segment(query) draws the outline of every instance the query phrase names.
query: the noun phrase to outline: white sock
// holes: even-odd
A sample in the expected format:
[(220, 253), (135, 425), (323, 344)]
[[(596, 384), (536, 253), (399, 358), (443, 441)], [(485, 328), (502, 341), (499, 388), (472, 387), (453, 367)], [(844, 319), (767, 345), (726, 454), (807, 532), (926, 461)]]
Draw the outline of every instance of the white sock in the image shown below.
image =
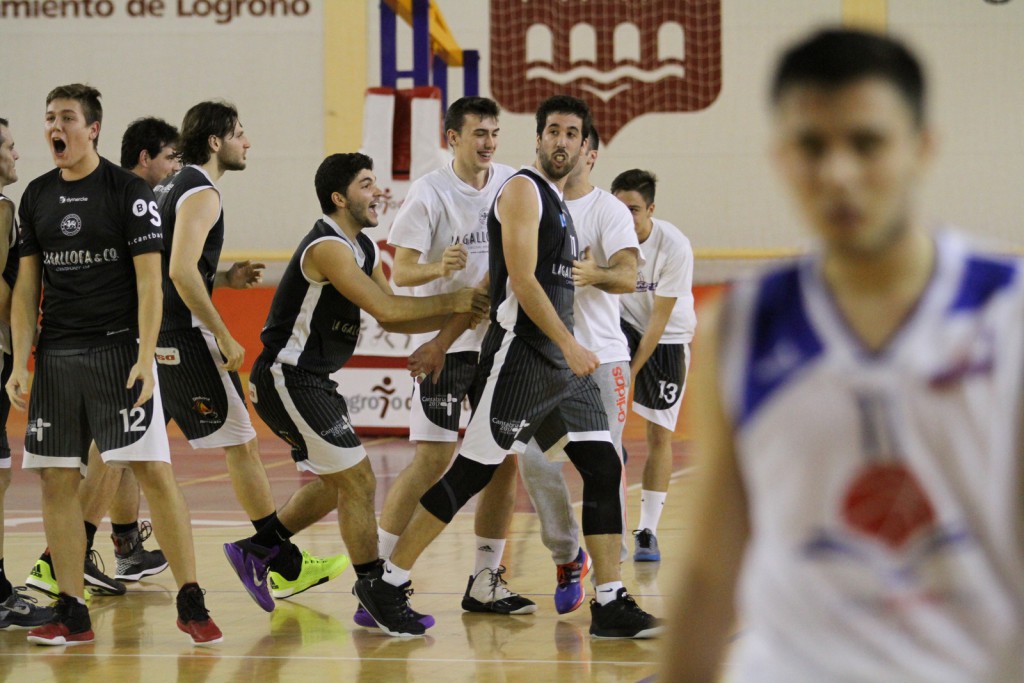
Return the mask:
[(500, 567), (504, 549), (506, 543), (506, 539), (493, 539), (476, 536), (476, 555), (474, 572), (474, 576), (485, 569), (488, 568), (494, 571)]
[(624, 587), (623, 581), (615, 581), (596, 585), (596, 599), (600, 605), (605, 605), (613, 601), (617, 598), (619, 589)]
[(389, 559), (398, 540), (399, 536), (388, 532), (381, 528), (378, 528), (378, 539), (379, 557), (386, 560)]
[(642, 490), (641, 507), (641, 511), (639, 523), (637, 529), (641, 530), (648, 529), (655, 534), (667, 495), (667, 492), (662, 492)]
[(394, 586), (399, 587), (403, 585), (410, 580), (410, 576), (411, 570), (399, 568), (389, 560), (385, 560), (384, 567), (383, 577), (386, 582)]

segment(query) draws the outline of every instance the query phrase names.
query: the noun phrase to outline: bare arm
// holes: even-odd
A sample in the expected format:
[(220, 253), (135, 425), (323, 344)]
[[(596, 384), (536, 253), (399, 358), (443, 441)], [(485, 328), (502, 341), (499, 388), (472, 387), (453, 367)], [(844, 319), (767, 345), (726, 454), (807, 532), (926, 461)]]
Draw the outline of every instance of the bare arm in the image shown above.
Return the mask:
[(154, 372), (154, 355), (162, 317), (162, 270), (161, 255), (157, 252), (135, 255), (133, 259), (136, 275), (136, 283), (138, 298), (138, 318), (139, 346), (137, 363), (131, 368), (126, 387), (130, 389), (138, 381), (142, 381), (142, 392), (133, 407), (142, 406), (152, 395), (155, 387)]
[(686, 403), (695, 438), (695, 462), (697, 471), (683, 526), (692, 530), (687, 539), (675, 594), (677, 598), (662, 646), (662, 669), (659, 680), (714, 683), (734, 624), (735, 587), (750, 531), (747, 500), (736, 459), (732, 427), (724, 409), (717, 382), (717, 317), (713, 312), (702, 326), (698, 347), (700, 353), (688, 391), (694, 392), (694, 399)]
[[(456, 292), (425, 297), (394, 296), (378, 264), (372, 278), (366, 275), (358, 265), (351, 250), (339, 241), (331, 239), (319, 242), (310, 247), (303, 262), (303, 269), (307, 277), (314, 281), (327, 280), (343, 295), (382, 324), (399, 323), (440, 317), (455, 312), (470, 312), (478, 305), (476, 291), (468, 287)], [(439, 323), (428, 329), (437, 329)]]
[(29, 383), (28, 362), (36, 332), (41, 288), (42, 263), (40, 253), (20, 258), (18, 275), (13, 290), (11, 300), (11, 319), (13, 356), (11, 377), (6, 386), (13, 405), (21, 411), (27, 407), (27, 395)]
[(540, 208), (532, 181), (520, 177), (512, 179), (506, 184), (498, 201), (498, 210), (501, 217), (501, 232), (510, 285), (521, 307), (529, 317), (562, 351), (571, 370), (579, 376), (589, 375), (598, 367), (597, 356), (577, 343), (572, 334), (565, 326), (536, 278), (538, 225), (540, 218)]
[(245, 349), (232, 337), (211, 299), (202, 276), (197, 267), (207, 235), (219, 216), (221, 199), (215, 189), (205, 189), (200, 191), (184, 200), (178, 210), (174, 228), (174, 238), (169, 261), (168, 274), (177, 291), (194, 316), (212, 332), (226, 360), (225, 367), (228, 371), (238, 370), (244, 359)]
[[(0, 264), (5, 264), (9, 253), (10, 238), (14, 228), (14, 208), (12, 202), (0, 199)], [(0, 321), (10, 323), (12, 288), (0, 277)]]
[(392, 275), (394, 283), (399, 286), (408, 287), (425, 284), (439, 278), (446, 277), (451, 273), (465, 268), (468, 256), (468, 252), (462, 244), (455, 244), (446, 248), (440, 261), (429, 263), (420, 263), (421, 252), (407, 247), (396, 247), (396, 251)]
[(635, 377), (649, 359), (661, 339), (676, 302), (677, 297), (664, 297), (655, 295), (653, 309), (645, 331), (642, 336), (630, 364), (631, 377)]
[(613, 254), (607, 267), (599, 266), (590, 256), (591, 251), (589, 247), (584, 251), (582, 260), (573, 261), (573, 279), (576, 287), (593, 286), (608, 293), (621, 294), (634, 292), (636, 287), (636, 277), (638, 258), (637, 249), (631, 248), (623, 249)]

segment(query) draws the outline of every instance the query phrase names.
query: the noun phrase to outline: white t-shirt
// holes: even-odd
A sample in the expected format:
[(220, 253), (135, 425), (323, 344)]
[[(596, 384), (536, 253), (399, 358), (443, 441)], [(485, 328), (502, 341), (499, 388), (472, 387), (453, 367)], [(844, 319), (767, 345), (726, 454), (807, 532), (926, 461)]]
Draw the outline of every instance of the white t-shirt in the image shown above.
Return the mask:
[[(440, 262), (445, 248), (460, 241), (469, 252), (465, 269), (412, 288), (414, 296), (426, 296), (452, 292), (460, 288), (476, 286), (488, 271), (487, 216), (496, 192), (515, 171), (509, 166), (493, 163), (486, 185), (478, 191), (455, 175), (452, 162), (414, 181), (391, 227), (388, 242), (393, 246), (413, 249), (422, 253), (418, 263)], [(487, 324), (481, 324), (474, 330), (467, 330), (453, 343), (448, 352), (479, 351)], [(436, 332), (413, 335), (413, 346), (417, 347), (436, 337)]]
[[(588, 246), (591, 250), (591, 256), (599, 266), (607, 267), (609, 258), (623, 249), (636, 248), (641, 264), (643, 262), (631, 215), (627, 207), (613, 195), (599, 188), (578, 199), (566, 201), (579, 241), (579, 251), (581, 255)], [(575, 336), (580, 344), (595, 353), (602, 364), (630, 360), (628, 346), (619, 322), (619, 295), (611, 294), (593, 286), (576, 288), (574, 304)]]
[(689, 241), (678, 228), (666, 221), (654, 218), (651, 233), (641, 246), (647, 261), (639, 267), (636, 293), (621, 295), (620, 300), (622, 318), (639, 331), (644, 332), (652, 314), (655, 296), (676, 297), (676, 302), (659, 343), (678, 344), (691, 342), (696, 326), (696, 319), (692, 290), (693, 268), (693, 252)]

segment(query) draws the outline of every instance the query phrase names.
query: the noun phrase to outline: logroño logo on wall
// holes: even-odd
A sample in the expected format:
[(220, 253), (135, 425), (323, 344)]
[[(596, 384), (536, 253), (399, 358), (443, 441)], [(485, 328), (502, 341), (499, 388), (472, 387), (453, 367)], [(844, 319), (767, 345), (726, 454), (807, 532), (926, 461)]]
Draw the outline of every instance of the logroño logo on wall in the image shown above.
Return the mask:
[(494, 98), (509, 112), (533, 113), (541, 100), (556, 94), (570, 94), (588, 102), (603, 139), (610, 141), (627, 122), (646, 113), (699, 111), (709, 106), (717, 97), (722, 85), (721, 30), (721, 0), (490, 0), (491, 65), (490, 84)]

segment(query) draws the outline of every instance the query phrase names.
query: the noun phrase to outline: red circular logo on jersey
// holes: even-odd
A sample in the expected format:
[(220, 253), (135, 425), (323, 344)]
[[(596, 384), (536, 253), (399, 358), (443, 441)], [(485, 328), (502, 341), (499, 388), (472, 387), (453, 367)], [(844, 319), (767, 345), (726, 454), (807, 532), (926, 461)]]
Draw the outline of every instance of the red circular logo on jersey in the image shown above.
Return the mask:
[(913, 473), (901, 463), (871, 464), (862, 470), (849, 487), (843, 501), (842, 513), (845, 520), (851, 527), (882, 542), (893, 549), (898, 549), (913, 537), (915, 533), (934, 523), (935, 513), (931, 503)]

